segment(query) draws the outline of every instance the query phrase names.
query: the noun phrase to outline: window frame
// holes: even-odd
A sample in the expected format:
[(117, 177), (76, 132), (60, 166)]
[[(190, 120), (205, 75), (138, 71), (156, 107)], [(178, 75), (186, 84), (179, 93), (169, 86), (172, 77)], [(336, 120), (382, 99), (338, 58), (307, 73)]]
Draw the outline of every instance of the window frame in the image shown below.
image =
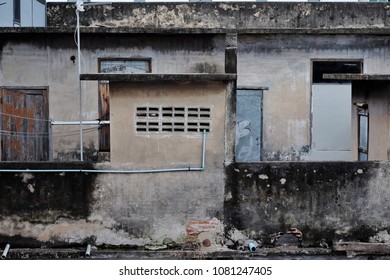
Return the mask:
[(145, 72), (148, 73), (152, 73), (152, 58), (142, 57), (105, 57), (103, 58), (98, 58), (98, 73), (100, 73), (102, 72), (101, 63), (105, 61), (146, 61), (148, 64), (148, 71)]
[[(358, 137), (357, 141), (358, 145), (358, 160), (361, 161), (368, 161), (369, 149), (369, 112), (368, 108), (362, 108), (358, 107), (358, 121), (357, 119), (358, 125)], [(366, 125), (365, 129), (366, 145), (365, 147), (361, 145), (361, 135), (362, 129), (361, 120), (362, 116), (366, 118)], [(362, 159), (360, 155), (365, 155), (366, 159)]]

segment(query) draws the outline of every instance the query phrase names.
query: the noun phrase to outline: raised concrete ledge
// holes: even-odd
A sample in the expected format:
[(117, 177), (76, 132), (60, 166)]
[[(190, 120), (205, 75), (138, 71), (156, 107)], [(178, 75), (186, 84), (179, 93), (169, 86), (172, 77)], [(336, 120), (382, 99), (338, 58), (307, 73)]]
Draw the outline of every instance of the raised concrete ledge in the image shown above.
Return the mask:
[(119, 82), (164, 82), (169, 81), (173, 82), (194, 81), (229, 81), (236, 80), (237, 76), (236, 74), (200, 74), (196, 73), (190, 74), (110, 74), (100, 73), (98, 74), (81, 74), (79, 79), (84, 80), (94, 81), (105, 80)]
[(390, 81), (390, 74), (323, 74), (323, 79), (335, 80), (346, 81)]
[[(390, 27), (370, 27), (342, 28), (339, 27), (335, 28), (293, 28), (295, 27), (287, 28), (231, 28), (178, 28), (167, 27), (169, 28), (153, 27), (138, 28), (132, 27), (81, 27), (80, 30), (81, 34), (151, 34), (172, 35), (189, 34), (200, 35), (204, 34), (217, 35), (221, 35), (229, 33), (235, 33), (239, 35), (253, 35), (282, 34), (313, 35), (390, 35)], [(27, 35), (35, 34), (37, 35), (42, 34), (46, 35), (51, 34), (73, 34), (75, 31), (75, 27), (67, 26), (69, 27), (35, 27), (0, 27), (0, 35), (24, 34)]]
[(347, 256), (352, 257), (356, 255), (366, 254), (371, 255), (389, 255), (390, 253), (390, 243), (375, 243), (355, 242), (340, 242), (333, 245), (333, 251), (338, 252), (346, 252)]

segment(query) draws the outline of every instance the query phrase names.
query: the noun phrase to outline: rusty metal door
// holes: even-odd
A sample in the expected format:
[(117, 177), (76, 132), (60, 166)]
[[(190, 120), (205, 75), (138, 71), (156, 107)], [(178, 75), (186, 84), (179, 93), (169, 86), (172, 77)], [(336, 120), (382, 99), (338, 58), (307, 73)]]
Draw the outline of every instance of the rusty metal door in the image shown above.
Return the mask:
[(49, 158), (49, 125), (48, 112), (47, 89), (43, 88), (35, 88), (31, 89), (21, 88), (1, 88), (0, 105), (1, 151), (1, 161), (47, 161)]

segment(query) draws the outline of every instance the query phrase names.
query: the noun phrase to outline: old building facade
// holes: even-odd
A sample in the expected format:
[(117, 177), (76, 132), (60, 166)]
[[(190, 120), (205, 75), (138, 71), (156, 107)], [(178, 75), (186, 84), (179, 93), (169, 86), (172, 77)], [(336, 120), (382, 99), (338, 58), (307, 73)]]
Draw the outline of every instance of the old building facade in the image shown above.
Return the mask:
[[(269, 235), (293, 226), (303, 229), (312, 244), (324, 237), (331, 239), (344, 238), (367, 240), (381, 230), (388, 230), (390, 193), (388, 187), (389, 113), (386, 79), (373, 93), (369, 83), (359, 84), (337, 74), (369, 75), (372, 80), (389, 73), (389, 19), (387, 3), (132, 3), (85, 7), (85, 11), (80, 13), (80, 42), (77, 41), (75, 4), (47, 4), (47, 27), (36, 29), (0, 28), (1, 148), (2, 176), (7, 183), (2, 186), (2, 218), (0, 236), (22, 243), (29, 239), (48, 244), (81, 243), (93, 239), (96, 244), (139, 244), (168, 237), (178, 240), (186, 235), (186, 227), (195, 221), (205, 221), (222, 236), (235, 227), (250, 237), (266, 240)], [(54, 203), (59, 200), (57, 187), (64, 193), (62, 204)], [(12, 194), (15, 199), (5, 200)]]

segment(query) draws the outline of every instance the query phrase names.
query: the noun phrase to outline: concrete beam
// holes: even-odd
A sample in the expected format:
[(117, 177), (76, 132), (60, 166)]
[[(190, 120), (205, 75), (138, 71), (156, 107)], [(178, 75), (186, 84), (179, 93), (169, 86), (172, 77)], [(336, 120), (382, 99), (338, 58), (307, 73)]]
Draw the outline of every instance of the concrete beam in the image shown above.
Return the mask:
[(388, 74), (323, 74), (323, 78), (325, 79), (334, 80), (355, 81), (390, 81), (390, 75)]
[(133, 82), (158, 82), (173, 81), (171, 82), (180, 81), (227, 81), (236, 80), (236, 74), (81, 74), (80, 77), (81, 80), (87, 80), (94, 81), (105, 80), (119, 82), (126, 82), (124, 81)]
[[(153, 28), (147, 27), (143, 28), (125, 27), (81, 27), (79, 31), (83, 34), (158, 34), (169, 35), (192, 34), (207, 34), (216, 35), (234, 33), (241, 35), (246, 35), (265, 34), (263, 35), (274, 34), (315, 35), (390, 35), (390, 27), (382, 27), (368, 26), (370, 27), (342, 28), (340, 27), (330, 28), (258, 28), (254, 27), (250, 28), (176, 28)], [(41, 34), (45, 35), (50, 34), (65, 34), (63, 33), (73, 34), (76, 27), (70, 26), (60, 27), (33, 28), (25, 27), (22, 28), (18, 27), (0, 27), (0, 35), (5, 34), (24, 34), (28, 35), (35, 34)]]

